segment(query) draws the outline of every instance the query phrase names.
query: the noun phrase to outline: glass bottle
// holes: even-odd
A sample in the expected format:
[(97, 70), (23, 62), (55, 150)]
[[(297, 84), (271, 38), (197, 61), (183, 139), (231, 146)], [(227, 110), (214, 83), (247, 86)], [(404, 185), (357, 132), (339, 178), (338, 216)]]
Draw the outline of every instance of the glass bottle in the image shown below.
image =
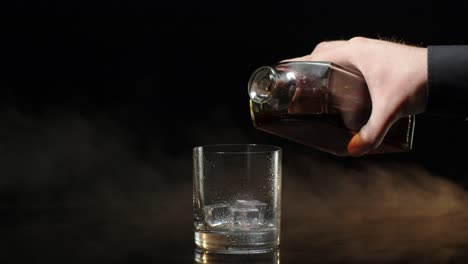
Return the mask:
[[(251, 117), (254, 125), (257, 129), (339, 156), (348, 156), (347, 145), (354, 134), (358, 132), (362, 126), (366, 124), (371, 112), (372, 104), (369, 92), (365, 81), (360, 72), (329, 62), (294, 61), (279, 63), (271, 67), (265, 66), (258, 69), (252, 74), (248, 84)], [(371, 152), (373, 154), (403, 152), (411, 150), (412, 146), (415, 116), (411, 115), (400, 119), (392, 125), (382, 143), (379, 147)]]

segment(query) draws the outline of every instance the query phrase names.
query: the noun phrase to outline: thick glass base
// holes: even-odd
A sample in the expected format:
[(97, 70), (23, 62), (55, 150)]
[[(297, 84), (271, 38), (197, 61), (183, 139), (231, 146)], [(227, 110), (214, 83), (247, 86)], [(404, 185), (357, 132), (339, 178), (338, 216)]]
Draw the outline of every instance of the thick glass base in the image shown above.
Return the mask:
[(274, 229), (272, 230), (260, 231), (195, 231), (195, 243), (198, 248), (204, 251), (225, 254), (257, 254), (269, 252), (276, 250), (279, 246), (278, 231)]

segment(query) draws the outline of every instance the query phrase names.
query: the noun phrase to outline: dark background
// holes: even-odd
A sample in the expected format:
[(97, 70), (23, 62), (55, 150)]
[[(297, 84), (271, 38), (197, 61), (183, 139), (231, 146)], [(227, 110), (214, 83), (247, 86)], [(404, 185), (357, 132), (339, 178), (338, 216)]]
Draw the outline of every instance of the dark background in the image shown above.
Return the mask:
[(250, 122), (246, 86), (249, 76), (257, 67), (309, 53), (322, 40), (347, 39), (356, 36), (393, 39), (415, 45), (468, 44), (464, 4), (451, 5), (447, 3), (395, 1), (353, 2), (312, 1), (296, 2), (288, 1), (241, 4), (229, 2), (88, 1), (14, 1), (2, 10), (0, 62), (0, 156), (1, 257), (10, 262), (24, 260), (34, 263), (53, 261), (72, 263), (103, 261), (116, 262), (193, 263), (191, 219), (191, 149), (198, 145), (221, 143), (262, 143), (278, 145), (284, 148), (284, 208), (282, 262), (289, 263), (346, 261), (351, 262), (395, 262), (399, 261), (463, 263), (466, 255), (466, 193), (466, 122), (421, 114), (417, 119), (414, 148), (410, 153), (363, 157), (359, 159), (339, 158), (255, 131)]

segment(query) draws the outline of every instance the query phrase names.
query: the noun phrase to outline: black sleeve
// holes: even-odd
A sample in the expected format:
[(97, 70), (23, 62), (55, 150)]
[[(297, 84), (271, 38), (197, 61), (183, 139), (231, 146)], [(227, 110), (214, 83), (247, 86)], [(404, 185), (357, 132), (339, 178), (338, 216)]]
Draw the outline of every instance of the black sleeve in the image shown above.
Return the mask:
[(454, 45), (450, 46), (428, 46), (428, 92), (426, 113), (447, 117), (461, 118), (464, 119), (468, 117), (468, 46), (461, 46)]

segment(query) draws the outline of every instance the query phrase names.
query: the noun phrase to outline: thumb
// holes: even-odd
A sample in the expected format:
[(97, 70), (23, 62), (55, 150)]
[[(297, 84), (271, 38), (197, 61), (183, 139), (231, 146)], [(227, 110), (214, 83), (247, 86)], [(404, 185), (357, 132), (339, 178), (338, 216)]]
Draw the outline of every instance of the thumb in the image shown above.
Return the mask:
[(398, 115), (387, 110), (388, 108), (383, 109), (381, 108), (373, 108), (371, 115), (367, 123), (360, 129), (359, 133), (355, 134), (350, 141), (347, 148), (350, 155), (356, 157), (361, 156), (378, 147), (381, 143), (387, 133), (389, 129), (398, 118)]

